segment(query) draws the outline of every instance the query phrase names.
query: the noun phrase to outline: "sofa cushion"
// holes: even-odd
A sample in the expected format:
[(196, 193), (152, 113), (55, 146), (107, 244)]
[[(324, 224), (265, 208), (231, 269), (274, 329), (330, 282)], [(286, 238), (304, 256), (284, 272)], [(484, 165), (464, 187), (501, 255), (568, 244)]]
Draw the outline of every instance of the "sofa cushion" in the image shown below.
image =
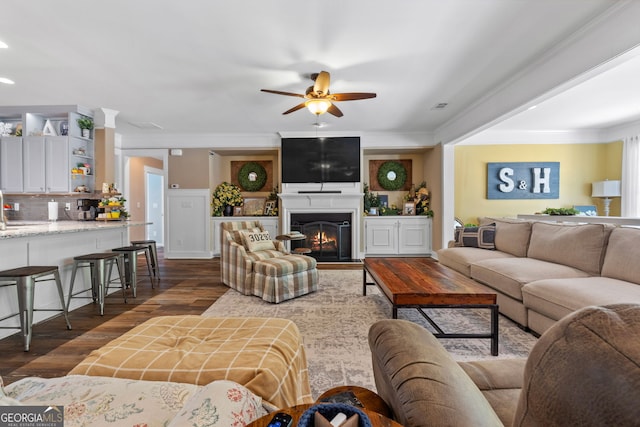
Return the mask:
[(522, 301), (522, 288), (525, 284), (537, 280), (552, 278), (589, 277), (587, 273), (572, 267), (539, 260), (531, 258), (515, 258), (489, 259), (477, 262), (471, 265), (470, 269), (471, 277), (479, 282), (497, 290), (517, 300)]
[(525, 367), (523, 387), (513, 425), (518, 426), (626, 426), (638, 425), (640, 418), (639, 392), (640, 388), (640, 305), (628, 304), (603, 307), (588, 307), (562, 319), (543, 334), (530, 353)]
[(526, 257), (531, 231), (531, 223), (527, 221), (505, 218), (481, 218), (480, 225), (495, 223), (496, 228), (495, 241), (495, 246), (497, 250), (508, 253), (517, 257)]
[(465, 372), (472, 380), (481, 391), (501, 420), (506, 425), (511, 425), (517, 406), (518, 398), (521, 391), (523, 380), (522, 374), (526, 362), (526, 358), (515, 358), (513, 359), (489, 360), (484, 360), (465, 362), (459, 362), (459, 364)]
[(591, 305), (603, 305), (621, 303), (632, 301), (640, 301), (640, 285), (615, 279), (600, 277), (585, 277), (587, 278), (552, 279), (540, 280), (529, 283), (523, 288), (523, 303), (527, 308), (557, 321), (572, 312)]
[(613, 278), (640, 284), (640, 262), (638, 262), (638, 248), (640, 248), (640, 229), (632, 228), (616, 228), (612, 230), (609, 238), (601, 273), (602, 276)]
[(495, 224), (488, 225), (473, 227), (456, 228), (455, 232), (455, 246), (460, 247), (472, 247), (484, 249), (495, 249), (495, 245), (494, 241), (495, 237)]
[(527, 257), (570, 266), (582, 270), (592, 275), (599, 275), (607, 242), (611, 229), (603, 224), (594, 224), (572, 225), (537, 222), (532, 225), (531, 237)]
[(242, 236), (243, 242), (247, 251), (252, 252), (267, 250), (275, 250), (275, 245), (271, 239), (268, 231), (258, 231), (242, 230), (240, 232)]
[(273, 277), (278, 277), (297, 273), (310, 270), (316, 268), (317, 263), (316, 259), (308, 256), (300, 255), (286, 255), (286, 256), (264, 260), (256, 262), (254, 269), (255, 273)]
[(504, 252), (496, 251), (490, 251), (477, 248), (467, 247), (454, 247), (452, 248), (445, 248), (436, 251), (440, 263), (461, 273), (470, 278), (470, 265), (476, 262), (487, 259), (504, 258), (511, 258), (515, 256)]

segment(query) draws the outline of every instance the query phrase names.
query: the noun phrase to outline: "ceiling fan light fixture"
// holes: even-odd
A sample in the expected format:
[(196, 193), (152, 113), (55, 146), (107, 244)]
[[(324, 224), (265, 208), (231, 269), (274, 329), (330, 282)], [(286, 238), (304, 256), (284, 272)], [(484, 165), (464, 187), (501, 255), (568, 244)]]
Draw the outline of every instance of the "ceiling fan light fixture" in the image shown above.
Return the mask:
[(311, 99), (307, 101), (306, 100), (305, 105), (312, 114), (319, 115), (326, 113), (331, 105), (331, 101), (324, 99)]

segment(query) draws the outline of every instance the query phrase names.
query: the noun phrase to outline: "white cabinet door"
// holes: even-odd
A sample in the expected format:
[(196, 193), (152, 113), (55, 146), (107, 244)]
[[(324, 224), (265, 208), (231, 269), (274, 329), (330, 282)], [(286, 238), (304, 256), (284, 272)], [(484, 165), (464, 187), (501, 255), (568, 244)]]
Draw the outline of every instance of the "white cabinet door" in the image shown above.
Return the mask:
[(369, 218), (365, 218), (365, 224), (366, 246), (365, 251), (367, 255), (393, 255), (398, 254), (398, 219)]
[(69, 143), (67, 137), (46, 137), (45, 142), (45, 154), (46, 186), (47, 192), (55, 193), (60, 192), (66, 193), (70, 191), (70, 185), (69, 180), (70, 176), (69, 153)]
[(30, 193), (44, 193), (46, 190), (46, 174), (45, 170), (46, 166), (45, 137), (24, 137), (23, 142), (24, 168), (24, 191)]
[(0, 189), (6, 192), (23, 192), (24, 188), (23, 173), (23, 147), (22, 138), (16, 137), (5, 137), (0, 139)]
[(399, 253), (409, 255), (426, 254), (430, 254), (431, 250), (431, 232), (430, 228), (431, 222), (430, 218), (417, 217), (413, 218), (404, 218), (399, 221)]

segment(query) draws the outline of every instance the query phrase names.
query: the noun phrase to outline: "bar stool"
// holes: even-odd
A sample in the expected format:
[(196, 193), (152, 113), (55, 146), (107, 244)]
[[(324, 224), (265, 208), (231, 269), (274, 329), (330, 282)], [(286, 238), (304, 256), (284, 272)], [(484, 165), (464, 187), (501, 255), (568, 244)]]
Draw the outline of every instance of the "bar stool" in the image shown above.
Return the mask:
[[(66, 307), (64, 303), (64, 297), (59, 272), (57, 266), (28, 266), (2, 271), (0, 271), (0, 282), (8, 282), (0, 286), (1, 287), (11, 286), (15, 285), (17, 289), (19, 312), (5, 317), (0, 320), (4, 320), (16, 316), (20, 316), (20, 327), (0, 327), (3, 329), (21, 329), (24, 341), (24, 347), (25, 351), (29, 351), (32, 335), (33, 311), (62, 311), (66, 322), (67, 329), (71, 329)], [(35, 283), (54, 280), (56, 284), (62, 309), (34, 309), (34, 299)], [(53, 278), (44, 278), (47, 276), (53, 276)]]
[(125, 272), (125, 281), (127, 285), (131, 287), (134, 299), (137, 295), (137, 257), (139, 253), (144, 252), (147, 264), (148, 271), (152, 287), (153, 290), (154, 286), (153, 277), (150, 265), (149, 246), (141, 246), (133, 245), (129, 246), (112, 249), (112, 252), (120, 253), (124, 256)]
[[(123, 272), (123, 262), (122, 255), (114, 252), (108, 252), (104, 253), (93, 253), (74, 257), (74, 261), (70, 283), (70, 287), (67, 302), (67, 312), (69, 309), (70, 303), (72, 298), (92, 298), (95, 304), (96, 298), (100, 306), (100, 316), (104, 315), (104, 302), (111, 284), (116, 281), (111, 279), (112, 268), (114, 264), (116, 265), (125, 303), (127, 302), (125, 291), (125, 284)], [(78, 268), (90, 268), (91, 287), (73, 293), (76, 275)], [(77, 295), (92, 291), (92, 297), (84, 296), (78, 297)], [(107, 272), (107, 264), (109, 268)]]
[(156, 240), (136, 240), (129, 242), (133, 245), (142, 246), (148, 246), (149, 248), (151, 265), (155, 278), (159, 280), (160, 279), (159, 272), (159, 267), (157, 253)]

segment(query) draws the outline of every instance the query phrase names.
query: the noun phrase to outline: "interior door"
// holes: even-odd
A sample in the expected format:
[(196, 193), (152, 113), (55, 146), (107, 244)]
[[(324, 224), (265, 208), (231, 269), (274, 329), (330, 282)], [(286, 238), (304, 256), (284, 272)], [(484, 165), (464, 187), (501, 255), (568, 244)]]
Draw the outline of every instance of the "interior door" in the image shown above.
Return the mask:
[(155, 240), (157, 246), (164, 246), (164, 197), (163, 193), (164, 185), (164, 178), (162, 171), (149, 168), (145, 168), (145, 187), (146, 221), (153, 223), (146, 227), (146, 234), (145, 238), (149, 240)]

